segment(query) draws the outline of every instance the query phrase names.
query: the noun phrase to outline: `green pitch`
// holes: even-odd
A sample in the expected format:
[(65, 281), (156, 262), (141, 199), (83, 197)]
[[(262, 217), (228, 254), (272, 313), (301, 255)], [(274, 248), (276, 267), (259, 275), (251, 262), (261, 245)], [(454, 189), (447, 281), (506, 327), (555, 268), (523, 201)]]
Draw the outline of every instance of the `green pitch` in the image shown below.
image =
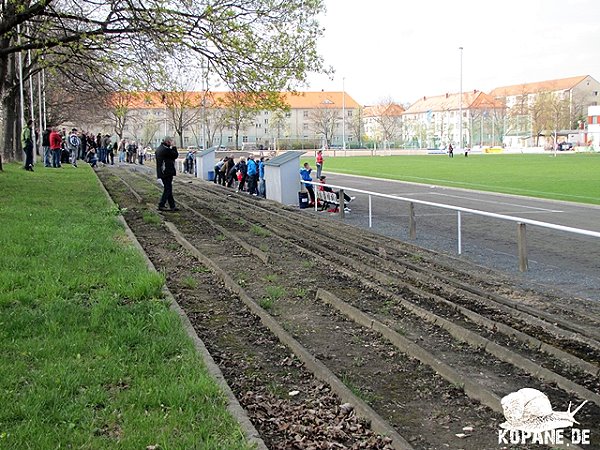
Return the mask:
[[(339, 157), (325, 158), (323, 171), (360, 175), (419, 183), (488, 191), (584, 203), (600, 204), (600, 154), (588, 153), (570, 154), (558, 153), (556, 157), (551, 154), (533, 155), (529, 154), (501, 155), (470, 155), (466, 158), (461, 154), (456, 154), (453, 159), (443, 155), (409, 156)], [(315, 168), (314, 159), (302, 159), (310, 162), (311, 167)]]

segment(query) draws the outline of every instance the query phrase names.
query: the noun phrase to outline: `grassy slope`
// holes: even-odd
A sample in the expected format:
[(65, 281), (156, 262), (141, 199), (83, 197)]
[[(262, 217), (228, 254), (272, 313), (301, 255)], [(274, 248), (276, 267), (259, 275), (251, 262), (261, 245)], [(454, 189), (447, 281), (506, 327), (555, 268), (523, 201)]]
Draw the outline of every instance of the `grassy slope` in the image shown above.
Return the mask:
[(0, 412), (0, 449), (28, 449), (73, 448), (82, 449), (140, 449), (159, 443), (161, 449), (222, 448), (246, 448), (238, 426), (226, 412), (224, 398), (204, 369), (177, 317), (160, 298), (163, 277), (148, 271), (141, 256), (128, 241), (116, 217), (117, 211), (110, 206), (90, 168), (37, 169), (34, 173), (26, 172), (14, 165), (5, 165), (5, 172), (0, 172), (0, 249), (0, 391), (3, 397)]
[(471, 155), (467, 158), (459, 154), (451, 159), (444, 155), (376, 157), (327, 158), (324, 164), (324, 170), (328, 171), (423, 183), (490, 191), (586, 203), (600, 204), (600, 154), (562, 154), (556, 157), (547, 154), (541, 155)]

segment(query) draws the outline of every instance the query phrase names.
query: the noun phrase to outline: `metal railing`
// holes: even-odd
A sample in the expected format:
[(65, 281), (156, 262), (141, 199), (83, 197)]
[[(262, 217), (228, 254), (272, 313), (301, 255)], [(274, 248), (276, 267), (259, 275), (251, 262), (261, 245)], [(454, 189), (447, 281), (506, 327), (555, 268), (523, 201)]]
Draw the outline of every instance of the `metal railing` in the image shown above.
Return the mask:
[[(600, 238), (600, 232), (571, 227), (513, 216), (494, 213), (455, 206), (408, 198), (347, 187), (316, 182), (301, 181), (301, 183), (311, 184), (317, 189), (321, 186), (339, 190), (339, 216), (344, 219), (344, 191), (368, 195), (368, 207), (369, 211), (368, 218), (369, 228), (372, 228), (372, 197), (377, 197), (401, 201), (409, 203), (409, 236), (412, 240), (416, 239), (416, 231), (415, 204), (433, 207), (457, 212), (457, 254), (462, 255), (462, 226), (461, 213), (471, 214), (513, 222), (517, 224), (517, 239), (519, 263), (519, 270), (523, 272), (528, 270), (528, 257), (526, 233), (526, 225), (530, 225), (555, 230), (596, 238)], [(315, 201), (315, 211), (319, 207)]]

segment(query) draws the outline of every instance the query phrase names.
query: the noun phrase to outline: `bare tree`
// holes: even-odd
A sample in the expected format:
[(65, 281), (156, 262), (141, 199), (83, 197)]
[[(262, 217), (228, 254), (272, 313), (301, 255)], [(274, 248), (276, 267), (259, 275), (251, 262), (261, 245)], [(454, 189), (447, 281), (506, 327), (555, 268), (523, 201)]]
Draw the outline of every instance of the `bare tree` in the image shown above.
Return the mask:
[(123, 139), (124, 131), (130, 119), (131, 113), (131, 106), (133, 102), (139, 99), (139, 94), (135, 92), (121, 91), (109, 96), (105, 96), (106, 108), (107, 115), (114, 132), (118, 135), (119, 140)]
[(353, 116), (349, 123), (349, 127), (353, 135), (357, 137), (357, 142), (359, 147), (362, 147), (363, 143), (364, 130), (363, 115), (363, 108), (362, 106), (357, 109), (357, 114), (353, 115)]
[(552, 94), (545, 92), (539, 92), (536, 96), (535, 100), (529, 109), (531, 120), (532, 133), (535, 137), (535, 145), (539, 147), (539, 139), (545, 130), (553, 129), (552, 122), (552, 116), (551, 112), (552, 104)]
[(148, 119), (143, 123), (140, 135), (141, 136), (137, 139), (143, 147), (150, 146), (155, 137), (159, 131), (160, 125), (157, 120), (152, 120)]
[(551, 122), (551, 128), (554, 132), (553, 141), (553, 148), (557, 149), (557, 141), (558, 131), (564, 129), (569, 129), (571, 124), (569, 108), (569, 99), (563, 97), (555, 92), (549, 95), (548, 101), (548, 105)]
[(328, 146), (331, 146), (333, 136), (336, 128), (342, 119), (341, 114), (341, 110), (336, 108), (320, 107), (312, 110), (309, 115), (310, 123), (309, 121), (309, 126), (316, 135), (320, 136), (324, 139)]
[(521, 136), (526, 135), (531, 131), (531, 127), (529, 97), (530, 93), (526, 85), (522, 85), (520, 93), (516, 96), (517, 102), (508, 110), (508, 127), (507, 132), (513, 132), (513, 133)]
[(396, 138), (400, 130), (401, 122), (401, 113), (403, 112), (403, 108), (396, 104), (390, 96), (380, 101), (374, 108), (375, 109), (374, 120), (377, 124), (380, 132), (384, 147), (391, 141), (395, 141)]
[(257, 114), (257, 110), (251, 107), (246, 101), (244, 94), (237, 92), (228, 92), (223, 98), (219, 99), (219, 106), (224, 109), (223, 119), (227, 127), (234, 130), (234, 146), (237, 151), (239, 147), (239, 135), (240, 131), (250, 125)]

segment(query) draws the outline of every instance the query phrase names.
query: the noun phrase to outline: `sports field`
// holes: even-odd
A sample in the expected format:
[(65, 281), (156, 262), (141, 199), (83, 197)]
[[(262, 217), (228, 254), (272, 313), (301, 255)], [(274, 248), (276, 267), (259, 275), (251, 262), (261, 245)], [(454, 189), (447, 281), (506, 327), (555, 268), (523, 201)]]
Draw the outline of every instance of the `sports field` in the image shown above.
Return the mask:
[[(453, 158), (443, 155), (405, 156), (326, 157), (323, 171), (368, 176), (419, 183), (507, 193), (511, 194), (595, 204), (600, 204), (600, 153), (559, 154), (555, 157), (550, 154), (472, 155), (468, 157), (458, 154)], [(313, 159), (302, 159), (310, 162), (311, 167), (315, 168)]]

